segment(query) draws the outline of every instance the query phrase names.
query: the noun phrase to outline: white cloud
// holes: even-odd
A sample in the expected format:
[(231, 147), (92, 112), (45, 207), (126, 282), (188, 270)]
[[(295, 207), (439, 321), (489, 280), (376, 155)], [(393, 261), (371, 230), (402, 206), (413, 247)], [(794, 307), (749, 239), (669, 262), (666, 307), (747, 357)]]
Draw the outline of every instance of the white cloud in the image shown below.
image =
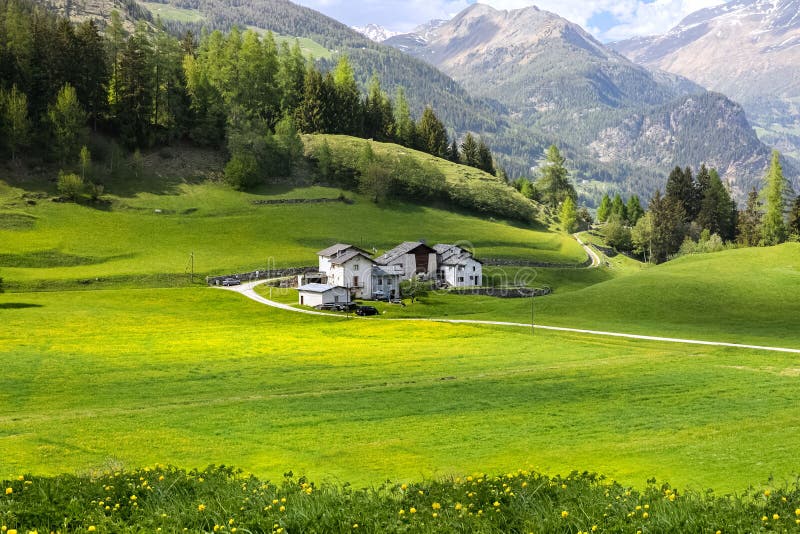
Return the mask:
[[(556, 13), (582, 26), (602, 40), (622, 39), (627, 37), (665, 33), (687, 15), (700, 9), (721, 4), (723, 0), (629, 0), (481, 0), (497, 9), (517, 9), (534, 5), (542, 9)], [(369, 0), (358, 2), (343, 0), (295, 0), (301, 4), (316, 9), (350, 25), (376, 23), (393, 30), (406, 31), (431, 19), (450, 18), (473, 2), (472, 0)], [(610, 27), (591, 27), (589, 22), (594, 16), (605, 13), (612, 15), (619, 23)]]

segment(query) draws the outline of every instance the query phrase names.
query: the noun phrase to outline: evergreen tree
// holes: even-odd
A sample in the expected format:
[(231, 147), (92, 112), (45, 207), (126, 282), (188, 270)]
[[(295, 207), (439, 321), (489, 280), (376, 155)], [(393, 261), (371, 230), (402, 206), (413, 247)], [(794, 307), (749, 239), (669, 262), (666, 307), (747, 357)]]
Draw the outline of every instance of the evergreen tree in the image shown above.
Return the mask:
[(785, 195), (788, 184), (783, 175), (780, 160), (780, 155), (777, 150), (773, 150), (770, 168), (766, 178), (766, 185), (763, 194), (766, 200), (764, 217), (762, 225), (762, 239), (761, 243), (765, 246), (778, 245), (786, 240), (786, 228), (784, 223)]
[(431, 107), (427, 106), (424, 111), (417, 127), (417, 133), (423, 150), (437, 157), (446, 158), (448, 150), (448, 143), (447, 134), (444, 126), (435, 114)]
[(627, 218), (629, 223), (632, 227), (636, 225), (638, 221), (644, 214), (644, 209), (642, 208), (640, 200), (638, 196), (634, 194), (629, 197), (626, 208), (627, 214)]
[[(104, 39), (93, 19), (79, 25), (76, 32), (76, 37), (78, 44), (78, 56), (82, 60), (76, 66), (78, 70), (76, 82), (76, 91), (94, 129), (97, 130), (97, 123), (102, 117), (108, 106), (108, 88), (109, 72)], [(180, 63), (175, 67), (180, 68)]]
[(669, 198), (673, 201), (680, 204), (684, 210), (687, 222), (694, 220), (699, 210), (698, 190), (697, 185), (694, 181), (691, 168), (689, 166), (684, 170), (676, 166), (670, 174), (667, 183), (665, 196)]
[(408, 147), (414, 147), (416, 144), (416, 130), (414, 122), (411, 118), (409, 106), (405, 96), (405, 93), (402, 87), (398, 87), (395, 100), (395, 112), (396, 138), (399, 144)]
[(611, 212), (611, 200), (608, 193), (604, 193), (597, 211), (597, 218), (599, 222), (606, 222)]
[(391, 102), (386, 94), (382, 91), (380, 81), (376, 74), (373, 74), (370, 83), (369, 88), (364, 107), (364, 133), (365, 137), (374, 139), (380, 141), (389, 141), (393, 139), (395, 127), (394, 120), (394, 114)]
[(335, 93), (332, 110), (333, 114), (332, 119), (329, 123), (334, 133), (359, 136), (363, 133), (361, 98), (351, 65), (347, 56), (343, 54), (333, 72), (333, 78)]
[(216, 147), (221, 146), (225, 132), (226, 115), (224, 102), (221, 94), (212, 84), (206, 72), (191, 54), (184, 57), (183, 66), (185, 74), (187, 92), (190, 98), (190, 106), (192, 123), (190, 127), (189, 135), (193, 141), (201, 145)]
[(716, 172), (713, 168), (710, 172), (706, 171), (705, 185), (703, 189), (703, 197), (700, 210), (697, 216), (696, 221), (700, 227), (706, 229), (712, 234), (717, 234), (725, 240), (732, 240), (735, 233), (735, 224), (732, 215), (735, 210), (735, 203), (731, 198), (727, 189)]
[(12, 161), (15, 160), (17, 154), (21, 148), (27, 146), (30, 139), (31, 125), (28, 115), (28, 109), (27, 96), (18, 90), (14, 84), (9, 92), (0, 90), (0, 132), (2, 132), (5, 143), (10, 152)]
[(555, 145), (551, 145), (547, 150), (545, 163), (540, 168), (540, 176), (536, 183), (536, 188), (540, 193), (543, 201), (553, 209), (554, 209), (568, 197), (574, 200), (577, 196), (575, 189), (569, 178), (569, 173), (565, 166), (565, 159)]
[(77, 157), (79, 148), (82, 143), (86, 119), (86, 115), (80, 105), (74, 88), (68, 84), (63, 86), (59, 92), (53, 105), (49, 108), (48, 117), (55, 139), (54, 145), (55, 153), (61, 163), (65, 164)]
[(326, 125), (326, 119), (323, 115), (324, 110), (323, 105), (324, 92), (322, 75), (313, 66), (309, 66), (304, 82), (303, 97), (295, 113), (296, 122), (300, 130), (306, 133), (319, 133), (325, 131)]
[(478, 145), (473, 135), (468, 131), (461, 145), (461, 155), (463, 164), (473, 167), (478, 167), (480, 158)]
[(568, 233), (575, 232), (577, 221), (578, 216), (575, 204), (571, 197), (567, 196), (562, 204), (560, 212), (561, 229)]
[(129, 37), (122, 52), (117, 69), (118, 81), (116, 86), (117, 98), (112, 107), (118, 130), (124, 144), (131, 148), (149, 146), (153, 140), (150, 127), (152, 122), (154, 105), (154, 87), (155, 87), (152, 50), (146, 26), (140, 24), (134, 34)]
[(455, 163), (461, 163), (461, 154), (459, 149), (457, 140), (454, 138), (449, 148), (448, 153), (448, 160)]
[(796, 239), (800, 239), (800, 194), (794, 200), (791, 207), (788, 218), (787, 231), (791, 235)]
[(738, 220), (738, 234), (737, 239), (740, 244), (752, 247), (758, 245), (761, 238), (762, 212), (761, 205), (758, 193), (754, 187), (748, 195), (745, 209), (739, 213)]
[(297, 129), (294, 121), (291, 116), (287, 114), (278, 123), (275, 128), (275, 140), (282, 151), (286, 156), (290, 170), (292, 166), (302, 159), (304, 149), (302, 140)]
[(651, 258), (653, 262), (660, 263), (667, 260), (670, 256), (678, 251), (683, 241), (686, 231), (686, 214), (681, 201), (674, 197), (662, 196), (659, 190), (651, 200), (649, 212), (652, 216)]
[(627, 213), (627, 209), (625, 204), (620, 194), (617, 193), (611, 203), (610, 215), (616, 215), (623, 224), (628, 220)]
[(493, 159), (491, 152), (485, 142), (481, 139), (478, 146), (478, 168), (492, 175), (496, 172)]
[(111, 79), (108, 85), (108, 101), (111, 106), (117, 105), (119, 100), (119, 89), (120, 79), (119, 68), (120, 62), (125, 45), (126, 32), (123, 25), (118, 11), (112, 9), (111, 16), (111, 22), (106, 31), (108, 50), (108, 63), (111, 67)]

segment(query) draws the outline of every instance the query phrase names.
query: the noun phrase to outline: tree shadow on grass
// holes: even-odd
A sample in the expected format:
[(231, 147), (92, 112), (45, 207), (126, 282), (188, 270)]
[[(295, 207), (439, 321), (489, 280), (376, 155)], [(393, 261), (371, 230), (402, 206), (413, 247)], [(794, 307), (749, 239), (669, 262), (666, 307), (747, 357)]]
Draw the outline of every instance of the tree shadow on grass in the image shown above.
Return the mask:
[(40, 308), (44, 306), (37, 304), (12, 302), (11, 302), (9, 303), (0, 303), (0, 310), (28, 309), (29, 308)]

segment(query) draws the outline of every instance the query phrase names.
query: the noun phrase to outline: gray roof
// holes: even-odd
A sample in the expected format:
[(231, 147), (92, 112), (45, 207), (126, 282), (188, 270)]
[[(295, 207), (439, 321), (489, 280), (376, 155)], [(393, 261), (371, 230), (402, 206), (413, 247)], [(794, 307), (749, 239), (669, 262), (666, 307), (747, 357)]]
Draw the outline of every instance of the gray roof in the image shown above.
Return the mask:
[(311, 283), (305, 285), (298, 288), (298, 291), (302, 291), (314, 293), (326, 293), (340, 286), (334, 286), (327, 284)]
[(335, 257), (340, 255), (344, 252), (350, 250), (357, 250), (368, 254), (367, 252), (353, 245), (349, 244), (338, 243), (316, 253), (318, 256), (329, 257)]
[(373, 261), (367, 253), (356, 248), (352, 249), (354, 250), (349, 250), (340, 256), (334, 257), (330, 259), (332, 264), (340, 265), (359, 255), (364, 257), (366, 259), (371, 263), (373, 263)]
[(482, 263), (480, 261), (475, 259), (470, 251), (463, 249), (456, 245), (442, 244), (438, 244), (433, 246), (439, 256), (439, 261), (440, 265), (464, 265), (471, 259), (479, 263)]
[(382, 276), (380, 277), (389, 276), (394, 276), (398, 277), (401, 275), (398, 273), (390, 273), (384, 270), (377, 266), (374, 266), (372, 271), (374, 276)]
[(405, 242), (397, 246), (375, 259), (375, 262), (380, 265), (389, 265), (404, 255), (421, 246), (433, 250), (431, 247), (419, 241), (414, 242)]

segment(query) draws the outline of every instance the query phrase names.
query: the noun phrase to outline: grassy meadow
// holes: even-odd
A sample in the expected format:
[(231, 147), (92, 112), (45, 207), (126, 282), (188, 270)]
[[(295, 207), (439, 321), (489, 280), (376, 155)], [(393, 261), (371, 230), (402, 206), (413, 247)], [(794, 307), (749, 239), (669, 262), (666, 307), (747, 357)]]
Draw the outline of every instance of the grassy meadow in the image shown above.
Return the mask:
[(78, 473), (165, 463), (190, 467), (229, 463), (272, 480), (290, 469), (313, 480), (369, 484), (388, 479), (404, 481), (454, 474), (532, 469), (554, 474), (585, 468), (640, 487), (650, 476), (683, 487), (737, 490), (768, 479), (789, 480), (797, 471), (800, 431), (795, 418), (799, 388), (796, 356), (721, 348), (684, 346), (509, 328), (400, 321), (330, 319), (274, 310), (220, 289), (184, 289), (9, 293), (0, 296), (0, 358), (5, 364), (0, 380), (0, 473)]

